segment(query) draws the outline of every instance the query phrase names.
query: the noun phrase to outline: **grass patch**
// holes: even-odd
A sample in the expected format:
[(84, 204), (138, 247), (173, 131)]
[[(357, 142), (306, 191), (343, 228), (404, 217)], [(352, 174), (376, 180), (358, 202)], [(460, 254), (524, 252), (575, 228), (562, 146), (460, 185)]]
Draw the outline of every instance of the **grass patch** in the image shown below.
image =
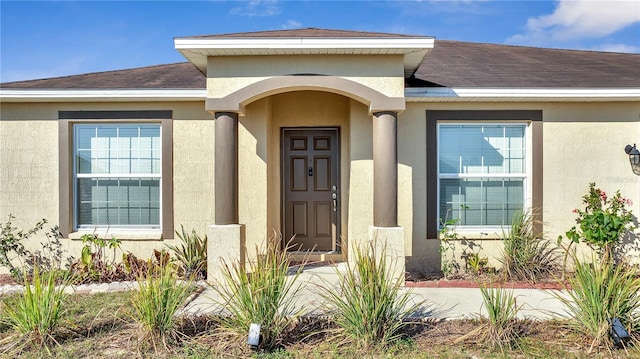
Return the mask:
[[(282, 347), (273, 353), (254, 354), (253, 357), (274, 358), (308, 358), (315, 359), (338, 358), (388, 358), (392, 359), (419, 358), (576, 358), (640, 358), (640, 352), (636, 346), (612, 353), (597, 348), (590, 353), (578, 345), (583, 339), (582, 335), (569, 330), (563, 321), (528, 321), (526, 335), (519, 340), (519, 346), (502, 351), (468, 342), (453, 345), (454, 340), (477, 327), (478, 321), (462, 320), (432, 321), (414, 325), (401, 331), (405, 338), (385, 348), (376, 347), (365, 349), (354, 346), (342, 346), (323, 337), (309, 337), (304, 334), (326, 325), (313, 325), (314, 318), (308, 318), (309, 324), (288, 329), (284, 335), (297, 339), (284, 341)], [(25, 348), (18, 356), (0, 352), (0, 357), (40, 358), (44, 357), (63, 358), (233, 358), (241, 357), (246, 358), (253, 356), (246, 350), (246, 343), (238, 343), (236, 336), (224, 337), (212, 334), (215, 329), (215, 316), (177, 322), (180, 331), (190, 336), (178, 342), (171, 342), (171, 351), (154, 352), (153, 348), (140, 346), (136, 338), (140, 330), (131, 316), (132, 309), (128, 299), (134, 292), (118, 292), (116, 293), (82, 294), (70, 295), (65, 320), (61, 321), (59, 334), (56, 338), (60, 344), (50, 347), (50, 354), (32, 346)], [(17, 301), (16, 294), (2, 297), (3, 301)], [(13, 331), (0, 332), (0, 340), (6, 339)], [(62, 328), (72, 322), (75, 329)]]

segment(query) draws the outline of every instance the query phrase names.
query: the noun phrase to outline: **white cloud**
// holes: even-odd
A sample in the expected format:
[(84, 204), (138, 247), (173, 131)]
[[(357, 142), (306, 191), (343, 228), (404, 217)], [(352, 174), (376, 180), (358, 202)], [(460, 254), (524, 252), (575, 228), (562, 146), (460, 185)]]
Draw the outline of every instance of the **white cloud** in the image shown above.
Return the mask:
[(281, 25), (281, 28), (286, 30), (291, 29), (301, 28), (302, 27), (302, 23), (298, 21), (294, 20), (288, 20), (286, 23)]
[(250, 17), (261, 17), (272, 16), (277, 15), (281, 13), (277, 0), (265, 0), (263, 1), (255, 0), (246, 2), (245, 6), (232, 8), (230, 11), (231, 14)]
[(529, 18), (526, 27), (526, 33), (512, 36), (506, 42), (525, 44), (536, 44), (552, 42), (563, 42), (580, 39), (591, 38), (601, 38), (612, 34), (640, 21), (640, 2), (633, 0), (616, 0), (608, 1), (586, 0), (559, 0), (556, 9), (552, 14)]
[(521, 44), (531, 44), (535, 45), (552, 42), (556, 43), (584, 39), (605, 37), (636, 23), (640, 22), (640, 3), (636, 0), (614, 0), (610, 1), (584, 0), (559, 0), (554, 13), (528, 19), (525, 33), (515, 35), (509, 38), (506, 42)]

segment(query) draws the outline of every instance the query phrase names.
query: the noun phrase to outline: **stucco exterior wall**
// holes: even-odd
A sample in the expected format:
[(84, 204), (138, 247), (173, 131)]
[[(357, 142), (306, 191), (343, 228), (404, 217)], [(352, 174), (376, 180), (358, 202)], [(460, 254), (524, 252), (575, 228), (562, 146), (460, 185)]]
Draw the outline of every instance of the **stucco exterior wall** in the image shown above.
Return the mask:
[[(543, 213), (547, 238), (554, 240), (574, 224), (575, 215), (571, 211), (581, 204), (581, 198), (592, 181), (610, 194), (618, 189), (634, 202), (632, 209), (636, 215), (640, 215), (640, 178), (632, 173), (623, 147), (628, 144), (640, 143), (640, 102), (560, 103), (556, 102), (432, 103), (409, 102), (398, 118), (398, 215), (399, 225), (404, 228), (408, 271), (437, 271), (439, 267), (439, 240), (426, 236), (426, 204), (437, 199), (426, 198), (426, 112), (430, 110), (541, 110), (543, 114)], [(0, 222), (5, 222), (10, 212), (16, 217), (13, 224), (27, 229), (43, 217), (52, 225), (58, 222), (58, 111), (105, 110), (173, 110), (173, 179), (175, 228), (194, 229), (203, 235), (214, 220), (214, 117), (204, 110), (204, 102), (180, 103), (50, 103), (0, 103)], [(251, 250), (275, 231), (281, 232), (280, 127), (339, 127), (341, 139), (341, 231), (345, 242), (367, 238), (368, 228), (373, 222), (373, 197), (372, 120), (365, 105), (340, 95), (310, 91), (298, 91), (271, 96), (251, 103), (239, 120), (239, 221), (246, 226), (247, 247)], [(128, 241), (124, 234), (122, 248), (143, 257), (149, 257), (153, 249), (174, 241)], [(499, 240), (471, 235), (482, 247), (481, 255), (490, 257), (494, 266), (501, 247)], [(82, 245), (79, 240), (64, 240), (69, 254), (77, 255)], [(27, 246), (36, 249), (44, 237), (40, 236)], [(633, 242), (627, 247), (636, 255), (640, 244)]]
[(227, 57), (223, 56), (209, 57), (207, 69), (207, 96), (213, 98), (221, 98), (253, 83), (275, 76), (310, 74), (338, 76), (372, 88), (390, 97), (404, 97), (404, 86), (403, 57), (399, 55), (351, 55), (291, 56), (259, 56)]
[[(439, 240), (426, 237), (426, 202), (432, 200), (426, 196), (426, 135), (425, 120), (427, 110), (543, 110), (543, 204), (544, 230), (547, 238), (554, 241), (558, 236), (563, 234), (575, 224), (575, 215), (572, 210), (581, 205), (581, 197), (587, 192), (589, 182), (594, 182), (605, 191), (612, 193), (619, 189), (624, 196), (633, 199), (632, 209), (636, 216), (640, 215), (640, 179), (631, 172), (627, 155), (623, 151), (625, 145), (640, 142), (640, 103), (634, 102), (556, 103), (409, 103), (398, 122), (398, 154), (400, 169), (404, 166), (411, 169), (411, 186), (399, 179), (399, 199), (405, 191), (412, 192), (410, 208), (404, 200), (399, 200), (399, 213), (413, 213), (411, 235), (407, 240), (407, 271), (437, 271), (439, 267)], [(460, 232), (462, 236), (466, 236), (481, 245), (483, 253), (491, 259), (490, 265), (500, 265), (495, 259), (502, 248), (498, 240), (500, 233), (491, 233), (487, 236)], [(638, 255), (638, 241), (628, 244), (631, 254)]]
[[(13, 225), (23, 229), (31, 228), (42, 217), (48, 220), (45, 230), (59, 222), (58, 111), (135, 110), (173, 110), (174, 167), (173, 174), (174, 206), (174, 227), (179, 230), (182, 223), (189, 232), (192, 228), (204, 235), (207, 226), (213, 223), (214, 213), (213, 190), (213, 116), (205, 111), (203, 102), (187, 103), (102, 103), (98, 104), (80, 103), (49, 104), (45, 103), (0, 103), (0, 222), (5, 223), (10, 213), (14, 216)], [(132, 251), (141, 258), (150, 258), (154, 249), (161, 249), (174, 242), (173, 237), (162, 240), (128, 240), (126, 232), (111, 232), (122, 241), (122, 251)], [(62, 243), (67, 251), (66, 255), (78, 256), (82, 247), (81, 241), (77, 239), (63, 239)], [(27, 249), (38, 250), (45, 239), (44, 230), (26, 245)]]
[(245, 116), (239, 118), (238, 135), (239, 147), (238, 151), (239, 211), (239, 222), (245, 225), (246, 231), (246, 244), (249, 256), (255, 255), (254, 250), (257, 246), (262, 246), (272, 233), (273, 228), (269, 228), (268, 221), (273, 214), (269, 206), (269, 186), (273, 180), (269, 175), (271, 164), (268, 151), (270, 147), (267, 136), (271, 114), (271, 106), (268, 98), (256, 102), (247, 107), (247, 112)]

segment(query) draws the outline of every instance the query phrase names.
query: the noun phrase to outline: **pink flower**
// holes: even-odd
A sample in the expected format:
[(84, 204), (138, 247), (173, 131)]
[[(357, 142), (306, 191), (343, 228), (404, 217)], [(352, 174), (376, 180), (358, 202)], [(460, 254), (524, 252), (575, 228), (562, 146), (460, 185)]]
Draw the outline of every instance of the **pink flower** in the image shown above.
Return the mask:
[(607, 196), (605, 192), (601, 190), (599, 190), (601, 199), (603, 200), (601, 201), (605, 201), (607, 200)]
[(577, 209), (573, 209), (572, 212), (572, 213), (576, 213), (579, 211)]
[(626, 203), (628, 206), (632, 206), (633, 204), (632, 200), (629, 198), (626, 199)]

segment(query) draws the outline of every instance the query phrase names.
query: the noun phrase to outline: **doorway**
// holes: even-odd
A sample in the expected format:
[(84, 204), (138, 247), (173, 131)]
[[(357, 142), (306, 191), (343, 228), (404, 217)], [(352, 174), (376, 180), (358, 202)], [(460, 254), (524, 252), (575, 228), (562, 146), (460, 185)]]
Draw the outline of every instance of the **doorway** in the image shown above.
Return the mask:
[(297, 251), (340, 252), (340, 232), (339, 159), (340, 153), (338, 128), (282, 128), (282, 166), (281, 170), (283, 201), (283, 216), (284, 240), (294, 239), (289, 243), (291, 251)]

